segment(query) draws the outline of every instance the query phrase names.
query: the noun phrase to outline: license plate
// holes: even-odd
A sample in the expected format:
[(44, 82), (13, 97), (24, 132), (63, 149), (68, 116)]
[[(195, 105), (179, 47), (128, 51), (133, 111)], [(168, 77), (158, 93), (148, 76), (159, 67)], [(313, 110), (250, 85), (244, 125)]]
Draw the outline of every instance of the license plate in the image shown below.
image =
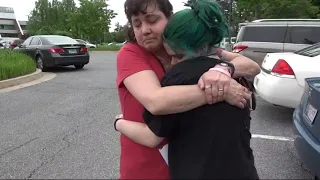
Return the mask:
[(73, 54), (77, 53), (77, 50), (75, 49), (69, 49), (69, 51), (68, 49), (69, 53)]
[(318, 111), (317, 110), (317, 109), (313, 107), (310, 103), (308, 103), (306, 109), (305, 113), (307, 117), (311, 122), (312, 124), (314, 121)]

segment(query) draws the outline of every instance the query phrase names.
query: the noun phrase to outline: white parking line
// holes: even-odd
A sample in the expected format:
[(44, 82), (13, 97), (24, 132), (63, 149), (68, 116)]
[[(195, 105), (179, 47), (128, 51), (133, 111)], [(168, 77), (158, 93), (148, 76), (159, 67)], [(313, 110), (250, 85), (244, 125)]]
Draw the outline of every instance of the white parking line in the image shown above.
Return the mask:
[(252, 134), (252, 138), (268, 139), (271, 140), (287, 141), (294, 141), (292, 138), (288, 137), (276, 136), (262, 135), (256, 134)]

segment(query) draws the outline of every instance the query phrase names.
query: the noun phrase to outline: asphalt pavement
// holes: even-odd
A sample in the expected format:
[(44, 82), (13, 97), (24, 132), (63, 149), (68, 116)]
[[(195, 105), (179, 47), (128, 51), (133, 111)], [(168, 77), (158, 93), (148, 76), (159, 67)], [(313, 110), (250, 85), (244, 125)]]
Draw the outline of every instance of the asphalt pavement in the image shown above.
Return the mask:
[[(113, 130), (113, 118), (120, 110), (115, 82), (116, 73), (115, 52), (91, 52), (91, 62), (81, 70), (76, 70), (72, 67), (56, 68), (50, 71), (57, 74), (55, 78), (43, 83), (9, 92), (0, 93), (0, 179), (12, 178), (17, 179), (27, 178), (56, 179), (86, 179), (117, 178), (119, 169), (119, 134)], [(309, 179), (313, 176), (301, 162), (293, 146), (292, 117), (293, 110), (269, 104), (258, 97), (258, 107), (252, 114), (252, 122), (251, 129), (253, 136), (251, 144), (254, 152), (256, 165), (261, 179)]]

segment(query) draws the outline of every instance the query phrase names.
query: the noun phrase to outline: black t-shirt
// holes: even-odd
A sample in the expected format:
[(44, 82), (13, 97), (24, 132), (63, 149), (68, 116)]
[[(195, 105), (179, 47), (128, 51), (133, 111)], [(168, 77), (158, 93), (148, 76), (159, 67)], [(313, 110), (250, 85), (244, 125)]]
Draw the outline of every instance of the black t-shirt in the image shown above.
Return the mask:
[[(217, 179), (221, 178), (226, 179), (236, 178), (251, 179), (259, 179), (254, 164), (253, 154), (249, 144), (250, 144), (251, 135), (249, 129), (250, 119), (250, 112), (248, 108), (240, 109), (225, 102), (221, 102), (211, 105), (205, 105), (186, 112), (168, 115), (159, 116), (155, 116), (146, 110), (143, 115), (146, 123), (153, 132), (158, 136), (167, 138), (169, 145), (168, 155), (170, 174), (171, 179)], [(161, 86), (182, 85), (192, 85), (197, 83), (202, 74), (221, 61), (219, 60), (207, 57), (199, 57), (178, 63), (168, 72), (165, 75), (161, 82)]]

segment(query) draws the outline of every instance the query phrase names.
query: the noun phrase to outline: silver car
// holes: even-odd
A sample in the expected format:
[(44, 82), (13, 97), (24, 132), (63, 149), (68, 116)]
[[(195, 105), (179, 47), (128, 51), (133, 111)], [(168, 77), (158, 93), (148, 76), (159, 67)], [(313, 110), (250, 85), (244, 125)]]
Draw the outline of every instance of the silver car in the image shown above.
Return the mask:
[(320, 19), (300, 19), (292, 20), (288, 19), (286, 20), (276, 19), (274, 20), (259, 20), (254, 22), (246, 23), (241, 23), (241, 27), (239, 33), (238, 33), (236, 42), (233, 47), (233, 52), (237, 52), (243, 54), (243, 55), (252, 59), (260, 65), (261, 65), (263, 60), (267, 53), (286, 52), (293, 52), (299, 50), (315, 43), (320, 42)]

